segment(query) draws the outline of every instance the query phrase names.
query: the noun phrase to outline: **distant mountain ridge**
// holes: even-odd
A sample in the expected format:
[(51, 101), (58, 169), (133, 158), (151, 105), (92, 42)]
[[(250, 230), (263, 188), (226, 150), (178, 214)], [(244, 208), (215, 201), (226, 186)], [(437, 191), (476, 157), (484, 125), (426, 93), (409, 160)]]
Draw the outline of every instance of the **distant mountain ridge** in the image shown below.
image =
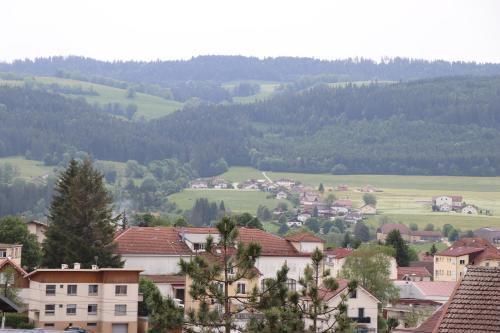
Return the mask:
[(58, 71), (66, 71), (88, 76), (102, 76), (137, 83), (167, 85), (174, 82), (197, 81), (214, 81), (221, 82), (239, 80), (248, 80), (285, 81), (294, 80), (302, 76), (309, 76), (330, 74), (338, 76), (340, 81), (372, 80), (384, 80), (401, 81), (447, 76), (476, 75), (486, 76), (493, 75), (500, 75), (500, 64), (480, 64), (472, 62), (450, 62), (441, 60), (431, 61), (417, 59), (395, 58), (378, 63), (372, 60), (360, 58), (356, 59), (324, 60), (309, 58), (285, 57), (259, 59), (255, 57), (214, 55), (193, 57), (189, 60), (157, 61), (118, 61), (108, 62), (78, 56), (39, 58), (32, 60), (17, 60), (11, 63), (0, 63), (0, 71), (34, 75), (56, 75)]

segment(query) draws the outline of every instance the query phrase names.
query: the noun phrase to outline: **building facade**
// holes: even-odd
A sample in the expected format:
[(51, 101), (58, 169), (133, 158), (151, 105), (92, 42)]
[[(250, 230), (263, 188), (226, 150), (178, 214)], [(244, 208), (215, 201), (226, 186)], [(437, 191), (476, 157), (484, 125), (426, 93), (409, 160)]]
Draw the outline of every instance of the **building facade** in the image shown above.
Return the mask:
[(29, 289), (30, 293), (28, 311), (30, 320), (34, 322), (35, 328), (62, 330), (69, 326), (78, 326), (97, 333), (137, 333), (138, 304), (140, 300), (138, 286), (140, 269), (102, 269), (95, 267), (91, 269), (80, 269), (76, 263), (73, 269), (38, 269), (25, 276), (29, 281)]

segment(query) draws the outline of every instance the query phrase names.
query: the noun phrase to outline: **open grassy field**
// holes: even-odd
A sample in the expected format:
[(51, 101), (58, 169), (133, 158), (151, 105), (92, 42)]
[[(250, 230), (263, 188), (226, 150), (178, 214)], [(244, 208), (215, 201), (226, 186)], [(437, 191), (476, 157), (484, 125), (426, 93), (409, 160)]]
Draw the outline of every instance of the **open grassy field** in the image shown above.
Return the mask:
[(273, 95), (280, 83), (268, 81), (249, 80), (247, 81), (233, 81), (227, 82), (222, 84), (222, 87), (228, 90), (232, 90), (235, 86), (243, 82), (251, 83), (260, 85), (260, 92), (254, 95), (242, 97), (233, 97), (233, 101), (237, 103), (251, 103), (256, 101), (265, 99)]
[(17, 166), (20, 174), (19, 177), (25, 179), (30, 179), (36, 177), (42, 176), (53, 173), (53, 168), (43, 165), (42, 161), (27, 160), (23, 157), (19, 156), (15, 156), (13, 157), (6, 157), (0, 158), (0, 165), (7, 163)]
[(208, 198), (209, 201), (224, 201), (225, 207), (230, 209), (234, 212), (240, 213), (247, 212), (255, 214), (258, 206), (260, 205), (264, 205), (270, 208), (275, 208), (280, 201), (287, 202), (286, 200), (270, 199), (266, 198), (266, 193), (259, 191), (247, 190), (249, 191), (239, 190), (228, 190), (208, 189), (204, 190), (186, 189), (181, 192), (169, 196), (169, 200), (176, 203), (182, 210), (191, 209), (198, 198)]
[[(410, 244), (410, 247), (414, 249), (417, 253), (427, 252), (430, 251), (432, 244), (433, 243), (423, 243), (421, 244)], [(438, 252), (443, 250), (447, 248), (448, 247), (445, 243), (439, 242), (438, 243), (434, 243), (438, 251)]]
[[(136, 93), (135, 98), (129, 100), (126, 96), (126, 90), (98, 84), (82, 81), (53, 77), (33, 77), (32, 80), (47, 85), (55, 83), (61, 86), (65, 86), (80, 87), (84, 89), (92, 89), (100, 95), (94, 96), (85, 96), (85, 99), (91, 104), (96, 103), (102, 105), (110, 103), (117, 103), (126, 106), (130, 104), (134, 104), (138, 106), (138, 110), (134, 117), (135, 121), (143, 117), (147, 120), (161, 117), (173, 112), (181, 109), (183, 105), (182, 103), (147, 94), (140, 93)], [(22, 85), (23, 81), (0, 81), (0, 84), (18, 85)], [(75, 97), (81, 97), (78, 95), (66, 94), (66, 96)]]

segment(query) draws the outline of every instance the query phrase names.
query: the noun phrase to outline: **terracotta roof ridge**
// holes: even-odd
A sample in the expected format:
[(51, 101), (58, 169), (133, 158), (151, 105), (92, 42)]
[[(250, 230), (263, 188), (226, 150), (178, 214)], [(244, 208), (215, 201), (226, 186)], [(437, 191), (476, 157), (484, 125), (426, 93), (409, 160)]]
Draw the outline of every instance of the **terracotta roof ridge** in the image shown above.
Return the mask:
[(134, 227), (130, 227), (126, 229), (121, 232), (120, 233), (119, 235), (114, 238), (114, 241), (116, 241), (131, 230), (131, 228), (132, 228)]

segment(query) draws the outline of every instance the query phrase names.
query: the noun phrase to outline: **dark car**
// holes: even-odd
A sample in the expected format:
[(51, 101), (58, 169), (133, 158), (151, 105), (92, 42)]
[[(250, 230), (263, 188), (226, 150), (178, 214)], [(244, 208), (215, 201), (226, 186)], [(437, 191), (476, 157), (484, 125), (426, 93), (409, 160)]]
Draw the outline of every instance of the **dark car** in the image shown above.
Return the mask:
[(77, 326), (70, 326), (65, 328), (65, 331), (69, 331), (79, 333), (92, 333), (92, 332)]

